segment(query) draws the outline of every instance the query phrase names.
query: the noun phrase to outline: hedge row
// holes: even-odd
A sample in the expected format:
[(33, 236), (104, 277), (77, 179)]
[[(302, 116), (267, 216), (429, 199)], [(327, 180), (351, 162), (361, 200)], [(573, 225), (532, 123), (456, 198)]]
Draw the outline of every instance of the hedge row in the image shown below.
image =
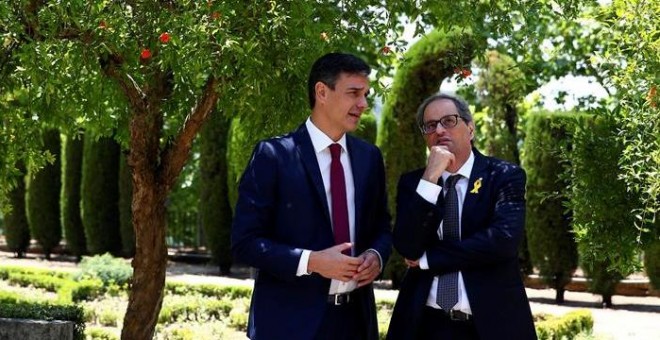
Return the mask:
[(593, 318), (591, 312), (588, 310), (577, 310), (568, 313), (560, 317), (556, 317), (545, 315), (542, 316), (537, 315), (537, 318), (541, 317), (542, 320), (536, 322), (535, 325), (537, 335), (539, 340), (552, 340), (573, 339), (577, 335), (581, 333), (590, 333), (593, 328)]
[(15, 294), (11, 294), (4, 292), (0, 292), (0, 318), (30, 319), (43, 320), (55, 320), (70, 321), (74, 323), (74, 339), (79, 340), (83, 340), (85, 327), (82, 307), (69, 304), (57, 304), (48, 302), (29, 300)]

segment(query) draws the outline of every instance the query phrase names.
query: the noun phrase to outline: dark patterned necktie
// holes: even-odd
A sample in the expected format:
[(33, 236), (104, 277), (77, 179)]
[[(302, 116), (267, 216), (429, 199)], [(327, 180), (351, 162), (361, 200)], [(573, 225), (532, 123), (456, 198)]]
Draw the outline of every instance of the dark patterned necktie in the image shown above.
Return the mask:
[[(452, 175), (445, 182), (444, 189), (446, 189), (446, 194), (444, 198), (445, 207), (442, 228), (443, 240), (460, 240), (459, 229), (459, 221), (458, 196), (455, 186), (457, 182), (462, 176), (460, 175)], [(437, 304), (444, 310), (448, 311), (452, 309), (458, 301), (458, 272), (453, 272), (439, 276), (436, 300)]]
[[(341, 148), (340, 144), (335, 143), (329, 146), (332, 158), (331, 162), (330, 177), (332, 216), (332, 220), (335, 244), (339, 244), (350, 241), (348, 214), (347, 203), (345, 179), (343, 167), (340, 160)], [(342, 252), (347, 255), (351, 254), (350, 248)]]

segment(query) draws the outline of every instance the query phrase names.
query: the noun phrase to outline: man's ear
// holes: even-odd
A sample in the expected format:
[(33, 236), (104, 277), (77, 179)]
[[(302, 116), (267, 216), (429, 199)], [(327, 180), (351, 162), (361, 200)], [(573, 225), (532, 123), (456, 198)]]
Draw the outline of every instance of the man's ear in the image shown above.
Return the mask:
[(319, 81), (315, 85), (315, 89), (316, 101), (319, 102), (325, 102), (325, 100), (327, 93), (327, 87), (324, 83)]

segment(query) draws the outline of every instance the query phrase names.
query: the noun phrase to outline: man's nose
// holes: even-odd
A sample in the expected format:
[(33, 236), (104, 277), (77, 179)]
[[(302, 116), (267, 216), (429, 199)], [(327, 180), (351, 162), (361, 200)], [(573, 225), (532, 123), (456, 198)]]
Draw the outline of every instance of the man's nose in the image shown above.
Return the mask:
[(356, 106), (361, 109), (364, 110), (367, 108), (368, 108), (368, 102), (366, 98), (364, 96), (360, 98)]

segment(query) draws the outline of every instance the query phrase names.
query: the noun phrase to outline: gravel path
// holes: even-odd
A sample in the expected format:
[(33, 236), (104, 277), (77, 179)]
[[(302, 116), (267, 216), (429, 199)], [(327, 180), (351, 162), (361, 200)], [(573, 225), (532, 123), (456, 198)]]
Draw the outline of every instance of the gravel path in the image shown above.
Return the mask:
[[(590, 309), (594, 318), (594, 335), (597, 340), (660, 340), (660, 297), (643, 297), (613, 296), (614, 309), (602, 309), (600, 296), (582, 292), (565, 292), (565, 302), (562, 306), (554, 304), (555, 290), (547, 289), (526, 289), (533, 313), (540, 312), (559, 315), (578, 309)], [(213, 266), (203, 265), (195, 265), (170, 262), (168, 266), (168, 280), (181, 282), (244, 285), (252, 286), (253, 282), (249, 277), (249, 269), (237, 269), (232, 278), (216, 276), (218, 268)], [(14, 259), (10, 253), (0, 252), (0, 264), (46, 268), (61, 268), (72, 271), (76, 269), (76, 264), (65, 258), (54, 258), (54, 261), (47, 261), (37, 258), (33, 255), (28, 255), (28, 259)], [(377, 289), (376, 294), (378, 298), (395, 300), (398, 293), (396, 290)]]

